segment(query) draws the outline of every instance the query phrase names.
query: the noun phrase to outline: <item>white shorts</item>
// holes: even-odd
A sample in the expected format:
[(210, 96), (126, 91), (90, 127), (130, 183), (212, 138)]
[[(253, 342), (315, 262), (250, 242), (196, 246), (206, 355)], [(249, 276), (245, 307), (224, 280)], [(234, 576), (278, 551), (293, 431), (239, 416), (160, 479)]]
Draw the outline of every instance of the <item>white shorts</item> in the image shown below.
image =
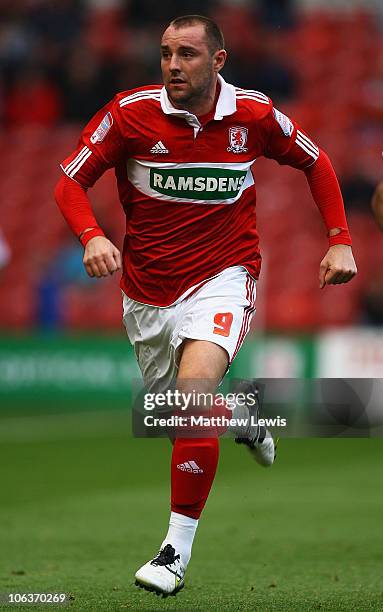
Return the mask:
[(150, 389), (161, 379), (161, 386), (167, 387), (174, 381), (177, 374), (179, 358), (179, 349), (184, 339), (194, 339), (210, 341), (221, 346), (227, 351), (230, 365), (247, 335), (255, 308), (256, 287), (254, 280), (242, 266), (234, 266), (226, 269), (220, 274), (206, 282), (194, 292), (178, 303), (165, 308), (147, 305), (134, 301), (123, 293), (123, 320), (129, 339), (133, 346), (146, 388)]

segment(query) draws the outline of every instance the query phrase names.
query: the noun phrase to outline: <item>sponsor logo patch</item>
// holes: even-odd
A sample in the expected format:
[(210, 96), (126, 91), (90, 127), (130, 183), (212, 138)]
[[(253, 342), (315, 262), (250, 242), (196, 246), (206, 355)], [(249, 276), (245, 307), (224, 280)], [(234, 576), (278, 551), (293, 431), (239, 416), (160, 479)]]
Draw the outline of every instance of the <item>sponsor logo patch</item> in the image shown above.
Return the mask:
[(277, 122), (280, 126), (282, 131), (285, 136), (289, 137), (292, 135), (294, 127), (290, 119), (284, 114), (275, 108), (273, 108), (273, 110), (274, 116)]
[(110, 112), (108, 112), (103, 119), (95, 131), (90, 138), (91, 144), (101, 143), (105, 138), (108, 132), (113, 124), (113, 118)]
[(232, 152), (238, 154), (244, 152), (248, 152), (246, 146), (248, 135), (248, 129), (244, 127), (229, 127), (229, 142), (230, 146), (227, 149), (228, 152)]
[(243, 184), (247, 173), (246, 171), (215, 168), (206, 168), (179, 169), (170, 169), (150, 168), (150, 187), (155, 191), (162, 194), (177, 198), (197, 200), (225, 200), (235, 198), (241, 190)]

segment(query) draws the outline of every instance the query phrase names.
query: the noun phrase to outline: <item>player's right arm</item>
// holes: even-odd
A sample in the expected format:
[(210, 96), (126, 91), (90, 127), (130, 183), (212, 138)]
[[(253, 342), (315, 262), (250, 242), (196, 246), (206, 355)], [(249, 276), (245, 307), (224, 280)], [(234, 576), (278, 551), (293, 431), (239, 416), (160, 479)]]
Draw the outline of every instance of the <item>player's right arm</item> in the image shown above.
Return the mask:
[(108, 169), (114, 166), (124, 154), (124, 146), (112, 101), (97, 113), (90, 121), (82, 132), (77, 148), (61, 165), (64, 174), (56, 185), (55, 192), (55, 199), (70, 228), (84, 246), (84, 265), (89, 276), (103, 277), (113, 273), (121, 268), (121, 256), (119, 251), (112, 242), (108, 240), (95, 217), (87, 193), (88, 188), (93, 186), (100, 176)]
[(79, 184), (67, 176), (63, 176), (56, 185), (55, 192), (55, 199), (63, 215), (71, 229), (78, 238), (84, 247), (84, 253), (83, 260), (84, 266), (89, 276), (98, 278), (112, 274), (121, 268), (121, 256), (119, 251), (111, 241), (106, 238), (103, 231), (98, 224), (94, 216), (88, 196), (85, 189)]
[(376, 221), (381, 229), (383, 230), (383, 180), (377, 186), (373, 195), (371, 203), (372, 210), (375, 217)]

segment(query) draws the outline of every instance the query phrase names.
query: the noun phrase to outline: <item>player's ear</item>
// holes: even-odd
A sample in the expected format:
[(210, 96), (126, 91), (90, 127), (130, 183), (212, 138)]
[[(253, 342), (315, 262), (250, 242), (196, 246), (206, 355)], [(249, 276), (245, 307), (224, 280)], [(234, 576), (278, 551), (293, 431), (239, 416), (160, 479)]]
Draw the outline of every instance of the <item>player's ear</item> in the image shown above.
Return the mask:
[(213, 63), (214, 69), (218, 72), (222, 69), (226, 61), (227, 56), (227, 52), (223, 49), (222, 50), (216, 51), (213, 57)]

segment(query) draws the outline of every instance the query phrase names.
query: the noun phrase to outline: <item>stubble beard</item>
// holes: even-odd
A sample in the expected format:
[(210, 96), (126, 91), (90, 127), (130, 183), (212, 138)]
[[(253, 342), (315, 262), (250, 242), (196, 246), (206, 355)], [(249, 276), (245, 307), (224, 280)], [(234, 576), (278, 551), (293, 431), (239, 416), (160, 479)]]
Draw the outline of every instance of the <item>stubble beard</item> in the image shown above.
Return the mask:
[(194, 87), (187, 92), (179, 92), (179, 94), (173, 97), (167, 88), (167, 91), (170, 101), (178, 105), (184, 105), (188, 110), (192, 110), (194, 108), (198, 108), (206, 99), (210, 93), (212, 86), (213, 81), (213, 77), (210, 71), (206, 71), (205, 77), (200, 85)]

